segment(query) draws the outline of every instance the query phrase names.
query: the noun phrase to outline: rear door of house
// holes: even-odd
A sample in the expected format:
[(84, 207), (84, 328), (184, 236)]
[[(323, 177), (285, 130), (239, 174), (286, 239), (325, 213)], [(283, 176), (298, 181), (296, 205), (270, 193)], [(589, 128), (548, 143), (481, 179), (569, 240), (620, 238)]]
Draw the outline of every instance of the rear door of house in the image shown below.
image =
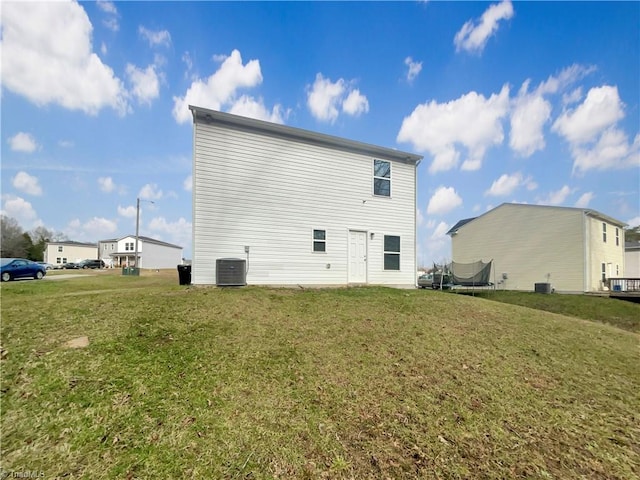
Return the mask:
[(348, 279), (349, 283), (367, 283), (367, 232), (361, 231), (350, 230), (349, 235), (348, 258), (349, 258)]

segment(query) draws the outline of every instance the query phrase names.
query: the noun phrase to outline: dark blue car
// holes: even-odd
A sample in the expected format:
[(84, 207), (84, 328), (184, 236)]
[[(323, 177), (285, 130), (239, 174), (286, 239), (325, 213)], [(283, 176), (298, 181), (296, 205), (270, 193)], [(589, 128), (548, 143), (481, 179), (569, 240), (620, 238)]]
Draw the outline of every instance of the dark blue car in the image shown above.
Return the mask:
[(0, 261), (0, 277), (3, 282), (21, 278), (29, 278), (42, 279), (46, 274), (46, 269), (44, 266), (26, 259), (16, 258), (2, 258)]

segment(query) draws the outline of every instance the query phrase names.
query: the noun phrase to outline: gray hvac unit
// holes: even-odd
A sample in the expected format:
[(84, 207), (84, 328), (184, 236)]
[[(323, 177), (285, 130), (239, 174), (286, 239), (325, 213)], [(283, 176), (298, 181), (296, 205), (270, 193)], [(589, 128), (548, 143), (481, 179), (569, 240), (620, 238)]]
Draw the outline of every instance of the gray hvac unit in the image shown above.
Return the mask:
[(552, 290), (551, 288), (551, 284), (549, 283), (535, 283), (535, 293), (539, 293), (550, 294)]
[(216, 260), (216, 286), (246, 286), (246, 260), (235, 258), (222, 258)]

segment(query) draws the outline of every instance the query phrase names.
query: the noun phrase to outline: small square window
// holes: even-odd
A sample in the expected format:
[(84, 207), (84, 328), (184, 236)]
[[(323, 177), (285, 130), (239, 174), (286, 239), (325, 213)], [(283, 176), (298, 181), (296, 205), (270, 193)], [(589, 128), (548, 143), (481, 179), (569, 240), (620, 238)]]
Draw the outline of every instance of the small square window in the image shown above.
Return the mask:
[(326, 252), (326, 230), (314, 229), (313, 232), (313, 252)]

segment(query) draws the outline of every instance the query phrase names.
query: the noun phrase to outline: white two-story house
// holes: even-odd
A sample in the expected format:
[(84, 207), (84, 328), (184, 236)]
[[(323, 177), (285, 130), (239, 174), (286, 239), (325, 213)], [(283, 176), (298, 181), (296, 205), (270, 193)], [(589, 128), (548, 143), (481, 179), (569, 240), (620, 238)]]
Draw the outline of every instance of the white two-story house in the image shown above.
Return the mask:
[(422, 156), (281, 125), (191, 106), (194, 124), (193, 177), (193, 238), (192, 283), (197, 284), (216, 284), (216, 260), (232, 258), (246, 260), (246, 284), (277, 285), (334, 285), (367, 284), (414, 287), (416, 280), (416, 170)]
[(107, 266), (120, 267), (132, 267), (136, 266), (145, 269), (160, 269), (175, 268), (182, 263), (182, 247), (145, 236), (138, 236), (138, 260), (136, 263), (136, 249), (135, 245), (136, 239), (135, 235), (129, 235), (120, 238), (114, 239), (101, 240), (98, 244), (99, 258), (103, 260)]

